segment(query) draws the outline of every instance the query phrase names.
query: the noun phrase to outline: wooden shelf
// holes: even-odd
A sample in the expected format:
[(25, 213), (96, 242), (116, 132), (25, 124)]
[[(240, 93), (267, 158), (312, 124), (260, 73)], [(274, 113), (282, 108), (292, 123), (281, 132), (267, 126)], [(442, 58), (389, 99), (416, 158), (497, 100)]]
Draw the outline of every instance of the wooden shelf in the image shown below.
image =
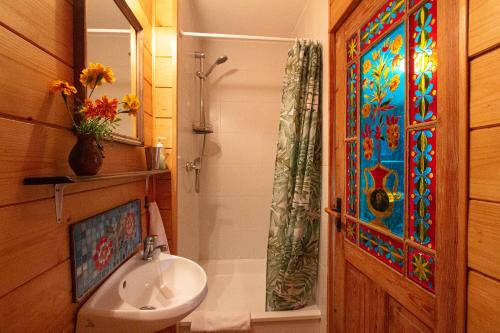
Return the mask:
[[(61, 224), (63, 203), (64, 191), (65, 186), (72, 184), (90, 182), (102, 181), (127, 178), (144, 177), (146, 186), (146, 193), (148, 193), (149, 178), (152, 176), (169, 173), (169, 170), (150, 170), (146, 171), (140, 171), (119, 173), (90, 176), (62, 176), (40, 177), (33, 177), (25, 178), (23, 182), (26, 185), (54, 185), (54, 195), (56, 214), (56, 222)], [(147, 202), (147, 196), (144, 201)]]
[(147, 177), (162, 174), (169, 173), (169, 170), (151, 170), (149, 171), (140, 171), (119, 173), (98, 175), (92, 176), (75, 176), (71, 175), (65, 176), (39, 177), (30, 177), (24, 179), (24, 185), (48, 185), (67, 184), (88, 182), (103, 181), (108, 180), (125, 178), (142, 177)]

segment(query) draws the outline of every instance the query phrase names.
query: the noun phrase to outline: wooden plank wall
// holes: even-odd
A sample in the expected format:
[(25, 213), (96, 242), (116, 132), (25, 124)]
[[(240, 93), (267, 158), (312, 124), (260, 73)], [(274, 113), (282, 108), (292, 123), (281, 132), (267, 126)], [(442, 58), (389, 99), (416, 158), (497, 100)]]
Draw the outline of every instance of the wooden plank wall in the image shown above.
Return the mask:
[(500, 135), (500, 30), (498, 23), (500, 19), (500, 2), (496, 0), (469, 0), (469, 49), (470, 75), (470, 145), (469, 168), (470, 185), (469, 196), (468, 245), (468, 311), (467, 322), (468, 332), (497, 332), (500, 325), (500, 253), (497, 248), (500, 241), (500, 146), (498, 142)]
[[(155, 0), (155, 20), (154, 24), (155, 38), (155, 45), (154, 58), (155, 64), (154, 79), (155, 131), (155, 141), (160, 140), (164, 146), (168, 157), (169, 167), (174, 175), (176, 174), (176, 121), (177, 79), (176, 58), (177, 54), (176, 47), (177, 34), (176, 13), (176, 0)], [(176, 204), (176, 178), (165, 175), (158, 178), (156, 184), (157, 201), (165, 227), (171, 251), (175, 254), (177, 249)]]
[[(24, 177), (72, 173), (67, 162), (68, 154), (76, 139), (70, 130), (71, 124), (59, 96), (51, 96), (48, 92), (49, 83), (58, 78), (71, 81), (73, 76), (73, 2), (68, 0), (9, 0), (0, 2), (0, 260), (0, 332), (73, 332), (76, 311), (81, 304), (73, 304), (71, 297), (71, 281), (68, 225), (137, 198), (144, 199), (145, 191), (144, 180), (132, 179), (69, 186), (66, 190), (63, 212), (63, 224), (56, 224), (53, 198), (53, 188), (49, 186), (28, 187), (21, 185)], [(152, 144), (153, 133), (152, 72), (152, 0), (126, 0), (145, 28), (145, 44), (144, 49), (145, 69), (144, 73), (145, 89), (146, 144)], [(143, 148), (114, 143), (105, 147), (105, 160), (102, 173), (145, 170)], [(143, 210), (143, 228), (146, 233), (146, 214)]]

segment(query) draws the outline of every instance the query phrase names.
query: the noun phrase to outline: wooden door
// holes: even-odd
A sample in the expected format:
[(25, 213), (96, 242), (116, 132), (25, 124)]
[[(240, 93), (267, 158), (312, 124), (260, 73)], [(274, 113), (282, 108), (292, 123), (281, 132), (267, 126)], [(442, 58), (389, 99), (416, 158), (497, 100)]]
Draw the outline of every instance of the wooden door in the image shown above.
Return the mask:
[(360, 1), (332, 0), (331, 5), (331, 71), (332, 89), (330, 139), (331, 169), (330, 212), (332, 223), (338, 222), (333, 255), (331, 280), (334, 292), (331, 302), (331, 332), (459, 332), (464, 330), (465, 266), (465, 204), (467, 196), (466, 171), (463, 157), (466, 151), (465, 108), (466, 103), (463, 84), (466, 80), (465, 62), (466, 56), (463, 33), (465, 27), (463, 2), (454, 0), (368, 0)]

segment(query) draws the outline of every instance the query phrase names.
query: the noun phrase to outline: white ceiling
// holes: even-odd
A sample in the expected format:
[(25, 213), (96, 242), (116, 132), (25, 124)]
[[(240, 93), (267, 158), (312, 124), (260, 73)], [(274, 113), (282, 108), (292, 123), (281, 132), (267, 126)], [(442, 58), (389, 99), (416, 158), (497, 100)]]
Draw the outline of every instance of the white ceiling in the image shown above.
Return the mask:
[[(193, 16), (197, 18), (200, 32), (234, 34), (257, 35), (283, 37), (287, 37), (292, 36), (293, 31), (298, 20), (308, 0), (180, 0), (192, 2), (190, 7), (194, 10)], [(182, 22), (179, 22), (181, 26), (182, 30)]]

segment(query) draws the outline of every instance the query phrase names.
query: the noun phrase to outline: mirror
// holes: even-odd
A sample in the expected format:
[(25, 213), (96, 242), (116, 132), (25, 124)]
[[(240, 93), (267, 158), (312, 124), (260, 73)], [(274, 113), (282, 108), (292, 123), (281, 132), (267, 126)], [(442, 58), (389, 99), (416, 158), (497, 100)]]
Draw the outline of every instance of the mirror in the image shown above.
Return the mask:
[[(81, 69), (88, 67), (89, 63), (99, 63), (112, 68), (117, 80), (112, 84), (103, 85), (97, 88), (95, 97), (106, 95), (111, 98), (115, 97), (119, 99), (128, 94), (135, 94), (139, 99), (141, 106), (136, 114), (122, 114), (113, 136), (114, 141), (136, 145), (143, 145), (143, 112), (142, 73), (142, 27), (125, 0), (80, 0), (75, 2), (75, 31), (74, 35), (75, 59), (75, 73), (80, 73)], [(78, 81), (75, 75), (75, 83)]]

